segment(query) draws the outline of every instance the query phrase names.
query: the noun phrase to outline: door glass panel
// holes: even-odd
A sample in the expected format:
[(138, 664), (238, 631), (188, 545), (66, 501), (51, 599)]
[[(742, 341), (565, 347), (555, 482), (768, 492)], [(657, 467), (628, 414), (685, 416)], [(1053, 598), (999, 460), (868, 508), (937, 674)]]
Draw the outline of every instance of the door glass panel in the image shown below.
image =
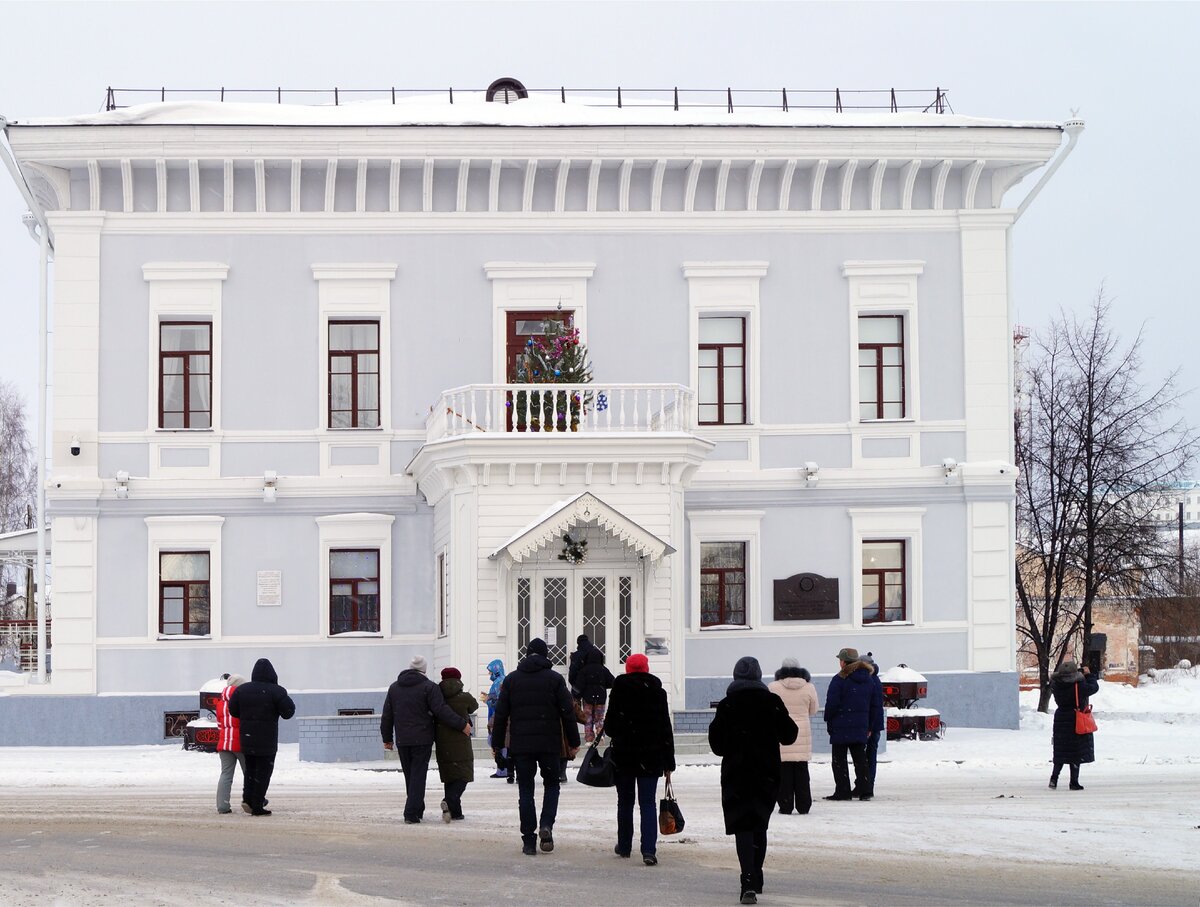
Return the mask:
[(704, 343), (726, 343), (741, 344), (743, 340), (743, 330), (744, 320), (739, 317), (704, 317), (699, 320), (699, 342)]
[(618, 657), (619, 663), (623, 663), (632, 653), (632, 576), (620, 576), (618, 582), (618, 622), (619, 644)]
[(582, 582), (582, 627), (580, 632), (587, 635), (595, 646), (601, 650), (608, 657), (606, 627), (606, 578), (602, 576), (584, 576)]
[(523, 654), (531, 638), (530, 630), (531, 624), (531, 594), (530, 590), (531, 584), (529, 578), (518, 578), (517, 583), (517, 619), (516, 617), (518, 655)]
[[(543, 628), (548, 646), (550, 662), (557, 666), (567, 664), (567, 577), (555, 576), (545, 578), (543, 582)], [(554, 637), (554, 643), (550, 644), (550, 636)]]

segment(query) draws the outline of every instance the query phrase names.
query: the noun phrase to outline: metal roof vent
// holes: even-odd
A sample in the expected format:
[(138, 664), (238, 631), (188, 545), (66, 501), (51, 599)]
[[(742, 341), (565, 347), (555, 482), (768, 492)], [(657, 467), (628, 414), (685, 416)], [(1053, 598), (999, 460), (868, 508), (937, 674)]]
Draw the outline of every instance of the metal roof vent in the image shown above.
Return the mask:
[(495, 80), (487, 89), (485, 99), (488, 102), (498, 101), (507, 104), (519, 99), (524, 99), (528, 98), (528, 92), (524, 85), (514, 78), (506, 77)]

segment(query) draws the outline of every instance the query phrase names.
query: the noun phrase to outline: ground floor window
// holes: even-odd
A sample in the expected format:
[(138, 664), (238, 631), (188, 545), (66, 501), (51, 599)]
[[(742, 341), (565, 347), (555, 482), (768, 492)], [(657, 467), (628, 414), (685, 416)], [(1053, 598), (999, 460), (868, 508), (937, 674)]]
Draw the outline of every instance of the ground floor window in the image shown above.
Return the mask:
[(701, 627), (727, 625), (744, 626), (746, 622), (746, 542), (706, 542), (701, 544), (701, 566), (700, 573), (701, 595)]
[(334, 549), (329, 552), (330, 598), (330, 635), (353, 632), (380, 633), (379, 549)]
[(210, 631), (210, 557), (208, 552), (163, 552), (159, 556), (159, 633), (165, 635), (208, 635)]
[(863, 624), (907, 621), (906, 570), (906, 544), (904, 540), (863, 540), (862, 548), (861, 596), (863, 613)]

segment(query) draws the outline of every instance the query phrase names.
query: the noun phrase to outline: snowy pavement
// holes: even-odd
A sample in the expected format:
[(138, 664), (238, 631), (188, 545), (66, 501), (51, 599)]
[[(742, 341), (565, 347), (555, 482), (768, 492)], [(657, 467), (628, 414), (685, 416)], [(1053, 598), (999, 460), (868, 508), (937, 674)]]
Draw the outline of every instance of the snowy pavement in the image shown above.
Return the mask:
[[(808, 816), (776, 816), (771, 825), (767, 872), (793, 899), (763, 898), (762, 903), (923, 903), (897, 882), (915, 872), (946, 876), (946, 889), (932, 883), (925, 903), (961, 903), (965, 893), (950, 878), (965, 871), (1007, 871), (1011, 881), (968, 901), (980, 903), (1200, 903), (1200, 881), (1195, 873), (1200, 844), (1200, 680), (1186, 675), (1170, 683), (1135, 689), (1105, 684), (1095, 701), (1097, 763), (1083, 767), (1084, 792), (1048, 791), (1050, 717), (1032, 712), (1033, 694), (1024, 694), (1020, 731), (950, 729), (943, 741), (893, 741), (879, 771), (875, 801), (830, 804), (819, 798), (833, 790), (828, 762), (812, 764), (814, 808)], [(90, 846), (104, 851), (105, 833), (130, 833), (153, 815), (160, 834), (187, 834), (188, 825), (240, 839), (272, 822), (272, 836), (290, 826), (336, 840), (351, 834), (395, 835), (404, 784), (397, 772), (299, 762), (296, 745), (282, 747), (270, 793), (275, 817), (216, 816), (211, 800), (218, 770), (216, 757), (171, 746), (1, 749), (0, 852), (11, 858), (38, 853), (38, 817), (87, 817)], [(723, 834), (717, 764), (692, 756), (675, 774), (676, 794), (688, 822), (683, 835), (659, 840), (662, 878), (682, 871), (701, 894), (682, 884), (668, 892), (643, 891), (628, 903), (727, 903), (728, 898), (711, 884), (736, 876), (732, 841)], [(515, 787), (486, 777), (490, 767), (477, 763), (477, 779), (463, 798), (467, 821), (443, 828), (435, 809), (441, 793), (435, 772), (430, 775), (426, 824), (404, 830), (405, 840), (458, 853), (465, 874), (523, 872), (516, 826)], [(611, 870), (615, 801), (611, 791), (584, 788), (573, 782), (565, 786), (556, 829), (558, 862)], [(104, 903), (107, 899), (53, 888), (54, 876), (0, 881), (0, 902)], [(1036, 888), (1037, 878), (1056, 879), (1091, 878), (1060, 897)], [(318, 880), (284, 902), (329, 903)], [(827, 867), (817, 900), (794, 900), (811, 885), (809, 869)], [(608, 896), (570, 896), (571, 903), (626, 903), (615, 888)], [(883, 887), (863, 890), (851, 867), (856, 862)], [(486, 903), (480, 892), (463, 890), (449, 903)], [(1119, 873), (1136, 886), (1117, 889), (1106, 874)], [(1004, 887), (1017, 877), (1034, 888)], [(70, 835), (49, 822), (43, 833)], [(361, 893), (371, 889), (365, 875), (357, 881)], [(540, 903), (557, 900), (552, 887)], [(617, 861), (623, 871), (632, 872), (631, 862)]]

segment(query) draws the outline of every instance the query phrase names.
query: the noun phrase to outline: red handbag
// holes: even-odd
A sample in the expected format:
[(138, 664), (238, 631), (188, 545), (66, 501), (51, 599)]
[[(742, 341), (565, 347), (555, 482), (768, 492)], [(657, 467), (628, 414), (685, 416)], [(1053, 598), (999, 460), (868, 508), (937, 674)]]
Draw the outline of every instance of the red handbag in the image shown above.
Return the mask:
[(1092, 713), (1092, 707), (1090, 703), (1083, 709), (1079, 709), (1079, 689), (1077, 683), (1075, 686), (1076, 710), (1075, 715), (1075, 734), (1089, 734), (1097, 732), (1097, 725)]

